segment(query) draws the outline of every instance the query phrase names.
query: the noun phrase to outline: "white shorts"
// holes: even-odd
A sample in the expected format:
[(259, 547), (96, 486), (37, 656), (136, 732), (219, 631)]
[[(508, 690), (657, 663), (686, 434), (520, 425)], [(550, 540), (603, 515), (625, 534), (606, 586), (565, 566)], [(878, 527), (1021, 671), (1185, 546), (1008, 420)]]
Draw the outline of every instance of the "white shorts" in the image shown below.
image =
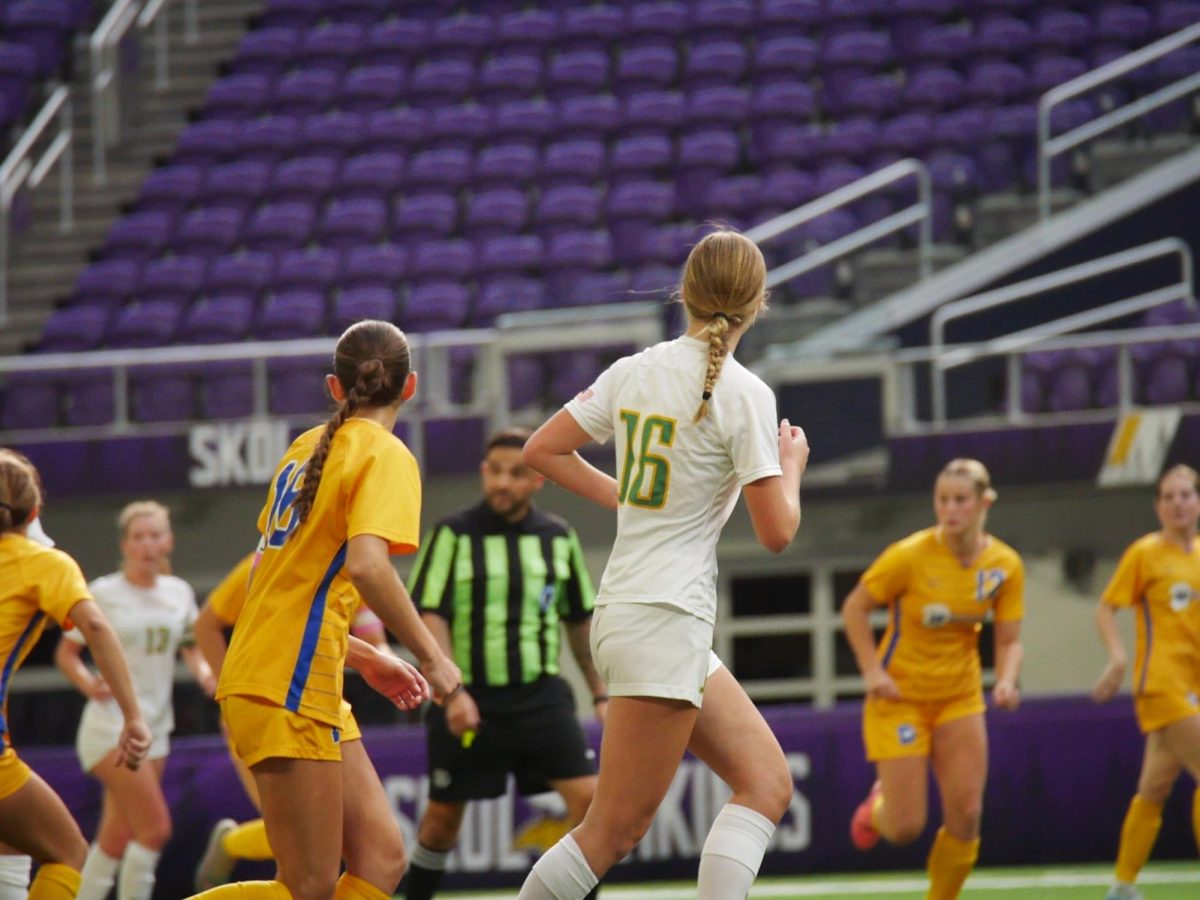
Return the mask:
[[(90, 773), (103, 759), (106, 755), (116, 748), (120, 737), (120, 729), (114, 730), (109, 725), (90, 722), (85, 717), (77, 731), (76, 750), (83, 771)], [(152, 743), (146, 759), (154, 760), (166, 757), (169, 753), (169, 733), (163, 732), (152, 732)]]
[(688, 701), (697, 708), (701, 707), (706, 680), (723, 665), (712, 649), (713, 625), (677, 608), (658, 604), (615, 602), (596, 607), (591, 626), (591, 646), (593, 659), (610, 696), (653, 697)]

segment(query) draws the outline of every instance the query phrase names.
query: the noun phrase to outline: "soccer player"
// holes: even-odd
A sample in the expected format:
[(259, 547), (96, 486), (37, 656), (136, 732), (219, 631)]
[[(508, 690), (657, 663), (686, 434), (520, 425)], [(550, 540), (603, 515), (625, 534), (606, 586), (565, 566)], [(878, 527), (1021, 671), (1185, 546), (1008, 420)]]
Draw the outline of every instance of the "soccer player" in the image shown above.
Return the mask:
[[(1116, 865), (1116, 880), (1108, 895), (1109, 900), (1136, 900), (1142, 896), (1133, 885), (1138, 873), (1147, 860), (1161, 825), (1163, 805), (1184, 768), (1200, 782), (1200, 541), (1196, 540), (1200, 511), (1200, 475), (1191, 467), (1179, 465), (1170, 468), (1158, 481), (1155, 509), (1161, 528), (1142, 537), (1128, 547), (1103, 594), (1097, 612), (1097, 627), (1109, 654), (1109, 663), (1092, 692), (1096, 702), (1106, 702), (1116, 694), (1123, 680), (1127, 657), (1114, 619), (1118, 608), (1132, 608), (1136, 620), (1135, 711), (1140, 729), (1146, 736), (1143, 761), (1137, 788), (1122, 826)], [(1200, 788), (1193, 796), (1193, 830), (1200, 845)]]
[[(368, 320), (351, 325), (339, 339), (327, 385), (338, 408), (326, 425), (309, 430), (294, 441), (275, 471), (258, 524), (262, 537), (247, 600), (224, 660), (217, 694), (234, 748), (254, 777), (278, 871), (277, 880), (224, 885), (203, 893), (205, 898), (293, 898), (297, 900), (388, 900), (407, 865), (402, 837), (382, 785), (359, 740), (341, 746), (343, 665), (354, 665), (379, 690), (404, 707), (417, 706), (431, 689), (438, 700), (450, 699), (461, 687), (461, 674), (424, 625), (390, 561), (390, 554), (412, 552), (418, 546), (421, 488), (416, 460), (393, 432), (400, 406), (416, 392), (408, 343), (402, 332), (388, 322)], [(378, 653), (365, 659), (349, 637), (350, 615), (360, 596), (421, 662), (428, 684), (404, 661)], [(339, 879), (343, 855), (348, 869)]]
[(483, 502), (463, 509), (436, 525), (417, 562), (410, 582), (424, 620), (463, 673), (464, 688), (445, 709), (432, 706), (426, 719), (430, 776), (429, 801), (421, 819), (406, 888), (406, 900), (429, 900), (434, 896), (458, 836), (467, 801), (504, 795), (510, 771), (523, 795), (554, 789), (563, 797), (570, 827), (582, 820), (596, 788), (595, 761), (578, 722), (570, 686), (558, 675), (559, 621), (565, 620), (568, 643), (592, 693), (594, 708), (602, 722), (608, 696), (591, 658), (589, 635), (594, 595), (576, 533), (563, 521), (532, 506), (545, 478), (521, 460), (530, 433), (524, 429), (508, 428), (489, 438), (481, 467)]
[(104, 679), (92, 673), (82, 660), (83, 636), (75, 629), (65, 631), (54, 654), (57, 666), (88, 700), (78, 728), (76, 746), (82, 768), (103, 785), (101, 821), (83, 869), (79, 900), (105, 900), (116, 882), (118, 900), (149, 900), (153, 892), (158, 859), (171, 834), (171, 816), (161, 785), (174, 724), (172, 696), (176, 655), (180, 653), (207, 696), (215, 691), (215, 678), (198, 649), (189, 642), (197, 611), (192, 587), (178, 577), (165, 574), (174, 545), (168, 509), (154, 501), (140, 501), (126, 505), (117, 518), (122, 570), (94, 580), (88, 588), (120, 638), (142, 709), (154, 737), (145, 765), (133, 772), (115, 765), (123, 718)]
[[(941, 469), (932, 494), (937, 525), (917, 532), (887, 548), (865, 572), (842, 606), (844, 627), (866, 685), (863, 728), (867, 759), (875, 763), (878, 780), (853, 817), (850, 838), (859, 849), (870, 849), (881, 837), (896, 845), (917, 840), (926, 825), (930, 765), (942, 794), (943, 822), (928, 858), (929, 900), (955, 899), (976, 861), (988, 757), (978, 635), (989, 613), (994, 620), (996, 679), (991, 697), (997, 706), (1012, 711), (1019, 705), (1020, 625), (1023, 614), (1024, 567), (1018, 553), (985, 530), (986, 515), (996, 498), (986, 467), (975, 459), (954, 459)], [(869, 622), (870, 611), (880, 605), (888, 608), (889, 624), (878, 648)]]
[[(781, 553), (793, 538), (800, 521), (799, 486), (809, 451), (804, 433), (785, 419), (777, 425), (774, 393), (730, 355), (765, 306), (766, 265), (758, 247), (739, 233), (718, 230), (693, 247), (683, 270), (679, 294), (688, 319), (686, 334), (616, 362), (536, 432), (524, 450), (525, 461), (562, 486), (617, 513), (617, 537), (599, 589), (591, 633), (593, 657), (611, 698), (606, 718), (596, 794), (583, 822), (536, 862), (519, 895), (522, 900), (581, 900), (644, 836), (686, 749), (694, 753), (733, 789), (733, 796), (719, 813), (703, 846), (698, 879), (698, 900), (728, 900), (747, 896), (776, 825), (790, 804), (794, 786), (784, 754), (761, 714), (711, 649), (716, 606), (716, 542), (743, 489), (757, 538), (767, 549)], [(576, 451), (589, 442), (615, 437), (617, 480), (588, 464)]]
[[(115, 763), (134, 770), (140, 765), (151, 745), (151, 733), (143, 718), (117, 635), (93, 600), (78, 565), (66, 553), (29, 540), (28, 531), (42, 504), (37, 471), (23, 455), (0, 447), (0, 649), (5, 677), (0, 683), (0, 710), (5, 710), (10, 678), (36, 643), (49, 619), (82, 632), (123, 716)], [(19, 853), (33, 857), (41, 864), (28, 893), (30, 900), (69, 900), (77, 895), (87, 845), (71, 814), (56, 793), (23, 763), (12, 748), (5, 717), (0, 717), (0, 840)]]

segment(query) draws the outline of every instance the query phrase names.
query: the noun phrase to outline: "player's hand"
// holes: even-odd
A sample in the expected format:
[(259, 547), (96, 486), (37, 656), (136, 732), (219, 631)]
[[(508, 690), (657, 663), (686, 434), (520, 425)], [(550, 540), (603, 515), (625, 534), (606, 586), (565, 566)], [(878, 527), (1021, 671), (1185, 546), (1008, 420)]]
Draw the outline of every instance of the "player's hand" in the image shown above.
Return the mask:
[(881, 668), (875, 671), (868, 673), (864, 676), (865, 686), (867, 695), (878, 699), (899, 700), (901, 696), (899, 689), (895, 682), (887, 672)]
[(145, 721), (139, 716), (125, 722), (117, 745), (118, 753), (118, 765), (123, 765), (131, 770), (136, 770), (145, 758), (150, 748), (152, 741), (151, 733)]
[(419, 670), (406, 661), (393, 655), (380, 652), (376, 654), (371, 664), (360, 668), (360, 673), (366, 682), (376, 691), (384, 696), (398, 708), (405, 710), (415, 709), (430, 697), (430, 686)]
[(217, 677), (210, 671), (198, 678), (198, 683), (201, 689), (207, 698), (212, 699), (215, 695), (218, 683)]
[(454, 736), (461, 739), (464, 733), (478, 731), (481, 723), (481, 717), (477, 704), (465, 688), (458, 691), (446, 705), (446, 717), (447, 727)]
[(780, 422), (778, 443), (781, 466), (793, 466), (802, 474), (807, 464), (810, 449), (805, 433), (801, 427), (790, 424), (789, 420), (785, 418)]
[(112, 699), (112, 691), (103, 677), (97, 674), (93, 678), (85, 693), (88, 698), (99, 702), (103, 702)]
[(992, 698), (995, 705), (1009, 712), (1014, 712), (1020, 706), (1020, 690), (1014, 682), (1003, 678), (993, 686)]
[(594, 704), (594, 713), (597, 720), (602, 726), (606, 723), (607, 713), (609, 705), (609, 701), (605, 699), (599, 701)]
[(441, 703), (458, 688), (460, 693), (463, 682), (462, 674), (458, 666), (447, 656), (443, 653), (439, 653), (435, 658), (426, 663), (423, 667), (423, 673), (429, 684), (434, 702)]
[(1093, 688), (1091, 695), (1094, 702), (1103, 703), (1112, 699), (1119, 690), (1124, 678), (1126, 663), (1121, 659), (1111, 659)]

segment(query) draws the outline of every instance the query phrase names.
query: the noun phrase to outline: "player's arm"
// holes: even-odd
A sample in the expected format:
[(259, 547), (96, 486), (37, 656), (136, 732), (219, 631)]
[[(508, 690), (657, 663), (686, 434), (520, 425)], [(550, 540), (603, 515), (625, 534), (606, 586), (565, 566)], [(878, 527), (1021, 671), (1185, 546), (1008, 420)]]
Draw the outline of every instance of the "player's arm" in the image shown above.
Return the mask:
[(212, 608), (211, 602), (206, 600), (193, 626), (193, 636), (195, 645), (203, 655), (215, 678), (219, 678), (228, 647), (224, 631), (230, 624), (223, 621)]
[(371, 687), (402, 709), (414, 709), (430, 697), (428, 684), (417, 668), (393, 654), (385, 641), (383, 650), (351, 634), (349, 638), (346, 665), (356, 670)]
[(590, 647), (590, 629), (591, 617), (578, 621), (565, 623), (568, 642), (573, 656), (576, 661), (592, 695), (597, 718), (603, 723), (606, 717), (608, 699), (606, 687), (595, 666)]
[(773, 553), (780, 553), (787, 548), (799, 527), (801, 516), (800, 498), (799, 494), (802, 475), (806, 467), (809, 449), (803, 430), (783, 419), (779, 427), (778, 441), (781, 475), (771, 475), (746, 484), (743, 491), (756, 537), (763, 547)]
[[(482, 721), (478, 705), (466, 687), (454, 695), (445, 705), (447, 727), (454, 736), (461, 738), (466, 732), (474, 732), (478, 730)], [(439, 614), (432, 612), (421, 612), (421, 618), (447, 656), (453, 657), (450, 623)]]
[(1010, 711), (1014, 711), (1018, 707), (1020, 700), (1018, 684), (1019, 674), (1023, 656), (1023, 650), (1020, 640), (1020, 620), (1014, 621), (998, 621), (994, 623), (994, 651), (996, 680), (993, 689), (993, 698), (997, 705)]
[(887, 699), (900, 699), (899, 691), (894, 681), (883, 667), (879, 659), (870, 619), (871, 612), (878, 604), (860, 581), (847, 597), (841, 611), (845, 634), (854, 654), (868, 694)]
[(1104, 671), (1096, 683), (1092, 691), (1092, 699), (1100, 704), (1109, 700), (1119, 691), (1127, 666), (1127, 654), (1116, 623), (1116, 607), (1108, 603), (1101, 601), (1097, 607), (1096, 624), (1102, 642), (1108, 652), (1109, 660)]
[(92, 672), (84, 662), (82, 656), (84, 645), (76, 643), (64, 635), (60, 638), (54, 654), (55, 664), (80, 693), (92, 700), (102, 701), (112, 698), (112, 693), (103, 677)]
[(618, 506), (618, 486), (616, 480), (590, 464), (579, 455), (578, 449), (592, 441), (591, 437), (567, 410), (560, 410), (531, 436), (523, 448), (522, 457), (524, 462), (564, 488), (607, 509), (616, 510)]
[(180, 654), (185, 664), (200, 687), (207, 697), (212, 698), (216, 692), (217, 678), (204, 653), (195, 643), (180, 647)]

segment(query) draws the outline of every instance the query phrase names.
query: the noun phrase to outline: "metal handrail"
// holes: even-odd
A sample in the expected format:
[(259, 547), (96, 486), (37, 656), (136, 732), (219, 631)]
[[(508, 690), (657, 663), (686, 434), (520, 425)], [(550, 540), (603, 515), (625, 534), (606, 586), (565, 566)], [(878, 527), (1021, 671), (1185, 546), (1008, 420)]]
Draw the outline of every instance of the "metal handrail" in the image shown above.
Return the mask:
[[(67, 232), (73, 228), (73, 144), (72, 107), (69, 88), (60, 85), (51, 95), (0, 166), (0, 323), (6, 322), (8, 315), (8, 276), (10, 245), (11, 209), (18, 191), (27, 184), (32, 190), (38, 187), (57, 163), (60, 167), (60, 231)], [(34, 146), (56, 119), (58, 124), (58, 133), (37, 159), (33, 159)]]
[(747, 230), (745, 235), (757, 243), (767, 241), (836, 209), (840, 208), (907, 178), (916, 177), (918, 184), (918, 201), (912, 205), (769, 271), (767, 277), (767, 287), (773, 287), (850, 253), (877, 240), (914, 224), (919, 224), (919, 269), (921, 279), (927, 278), (931, 271), (932, 217), (931, 181), (926, 166), (917, 159), (904, 159), (808, 203)]
[(948, 354), (945, 348), (945, 329), (949, 322), (1000, 306), (1166, 256), (1178, 256), (1180, 263), (1180, 280), (1167, 288), (1067, 317), (1004, 338), (1011, 340), (1018, 339), (1028, 343), (1072, 329), (1084, 327), (1177, 299), (1185, 299), (1194, 305), (1193, 280), (1194, 268), (1190, 247), (1179, 238), (1166, 238), (943, 305), (931, 316), (930, 333), (931, 388), (935, 423), (943, 423), (946, 418), (945, 370), (963, 363), (960, 350)]
[(1057, 137), (1051, 138), (1051, 112), (1054, 106), (1113, 80), (1147, 63), (1158, 59), (1200, 38), (1200, 23), (1197, 23), (1053, 88), (1040, 98), (1038, 109), (1038, 202), (1040, 219), (1049, 218), (1051, 211), (1050, 182), (1052, 158), (1153, 110), (1200, 89), (1200, 72), (1183, 78), (1148, 95), (1118, 107)]
[[(155, 27), (155, 90), (162, 91), (169, 86), (169, 0), (116, 0), (89, 39), (93, 120), (93, 177), (98, 185), (107, 181), (107, 156), (109, 148), (116, 146), (121, 142), (120, 79), (120, 45), (134, 25), (144, 33)], [(199, 40), (199, 21), (197, 0), (185, 0), (185, 19), (184, 40), (190, 46)]]

